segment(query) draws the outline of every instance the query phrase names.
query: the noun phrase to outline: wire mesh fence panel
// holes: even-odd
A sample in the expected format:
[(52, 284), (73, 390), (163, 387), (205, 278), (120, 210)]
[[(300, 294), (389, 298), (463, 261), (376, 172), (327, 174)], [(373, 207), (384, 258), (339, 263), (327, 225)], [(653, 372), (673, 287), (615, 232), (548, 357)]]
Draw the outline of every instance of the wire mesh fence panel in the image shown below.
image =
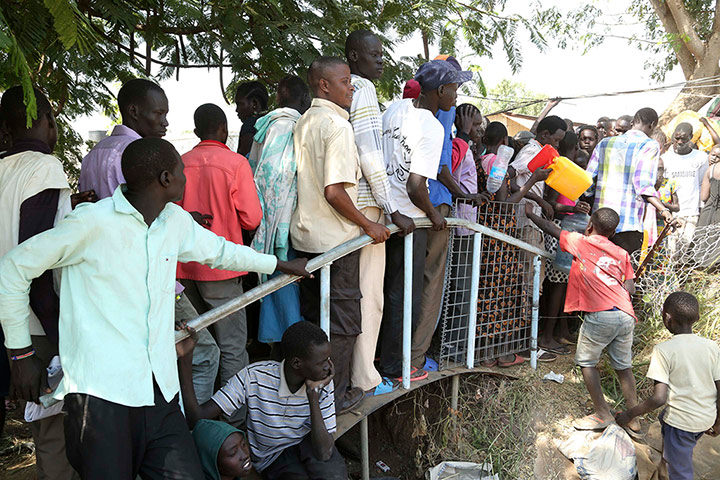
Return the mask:
[[(467, 363), (468, 328), (470, 311), (472, 266), (474, 256), (479, 256), (479, 283), (478, 288), (475, 363), (528, 349), (530, 340), (532, 283), (533, 279), (532, 256), (509, 244), (486, 236), (482, 239), (480, 251), (473, 251), (473, 232), (456, 227), (451, 234), (441, 324), (440, 369)], [(518, 239), (520, 234), (515, 218), (516, 204), (501, 202), (492, 202), (479, 207), (473, 207), (460, 201), (456, 205), (455, 216), (468, 219), (471, 213), (476, 222)]]
[[(657, 247), (650, 262), (636, 282), (636, 289), (642, 295), (637, 297), (642, 301), (636, 307), (647, 309), (652, 315), (659, 317), (664, 301), (670, 293), (682, 289), (692, 275), (698, 272), (717, 272), (720, 264), (720, 223), (699, 227), (684, 239), (681, 231), (671, 233), (669, 237)], [(644, 250), (635, 252), (634, 259), (639, 264), (648, 252)]]

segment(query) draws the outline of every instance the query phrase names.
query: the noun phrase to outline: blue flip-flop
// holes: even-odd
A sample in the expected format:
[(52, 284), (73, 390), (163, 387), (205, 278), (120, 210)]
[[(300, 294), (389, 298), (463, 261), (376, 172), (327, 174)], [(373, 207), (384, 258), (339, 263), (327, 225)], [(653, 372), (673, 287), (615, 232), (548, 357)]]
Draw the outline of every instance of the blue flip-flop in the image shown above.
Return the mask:
[(369, 392), (368, 396), (377, 396), (385, 394), (390, 393), (398, 389), (399, 383), (390, 379), (384, 376), (381, 383), (377, 385), (374, 389)]
[(426, 356), (425, 364), (424, 365), (422, 369), (429, 372), (431, 371), (436, 373), (439, 369), (438, 363), (434, 360), (431, 358)]

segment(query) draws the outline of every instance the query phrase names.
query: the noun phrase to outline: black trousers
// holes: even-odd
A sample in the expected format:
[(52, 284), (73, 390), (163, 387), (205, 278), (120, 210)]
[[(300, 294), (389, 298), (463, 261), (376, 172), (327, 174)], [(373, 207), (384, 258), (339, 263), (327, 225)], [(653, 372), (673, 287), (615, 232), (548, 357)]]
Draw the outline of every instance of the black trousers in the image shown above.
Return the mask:
[[(386, 242), (386, 266), (384, 284), (384, 302), (383, 317), (380, 336), (380, 359), (379, 368), (382, 375), (392, 378), (400, 377), (402, 373), (402, 344), (404, 288), (404, 238), (394, 234)], [(413, 233), (412, 309), (412, 320), (413, 332), (419, 323), (427, 242), (427, 229), (417, 229)]]
[(316, 459), (313, 454), (310, 433), (300, 443), (285, 449), (275, 461), (262, 472), (264, 480), (346, 480), (348, 476), (345, 461), (333, 445), (332, 457), (324, 462)]
[(610, 240), (616, 245), (627, 251), (631, 258), (634, 252), (639, 250), (642, 248), (643, 236), (643, 232), (631, 231), (616, 233)]
[[(356, 251), (333, 262), (330, 268), (330, 340), (332, 352), (331, 358), (335, 367), (334, 379), (336, 410), (343, 408), (345, 394), (350, 387), (350, 380), (352, 353), (357, 336), (361, 333), (361, 318), (360, 301), (362, 297), (359, 284), (359, 262), (360, 252)], [(300, 302), (301, 314), (305, 320), (320, 325), (320, 271), (316, 271), (313, 279), (305, 278), (300, 283)], [(319, 255), (298, 251), (296, 256), (311, 259)]]
[(181, 479), (196, 480), (204, 477), (194, 443), (178, 404), (178, 395), (170, 402), (166, 402), (158, 387), (155, 383), (154, 406), (142, 407), (128, 407), (85, 394), (66, 394), (64, 409), (66, 416), (64, 421), (67, 456), (71, 465), (83, 479), (101, 479), (134, 480), (139, 474), (142, 479)]

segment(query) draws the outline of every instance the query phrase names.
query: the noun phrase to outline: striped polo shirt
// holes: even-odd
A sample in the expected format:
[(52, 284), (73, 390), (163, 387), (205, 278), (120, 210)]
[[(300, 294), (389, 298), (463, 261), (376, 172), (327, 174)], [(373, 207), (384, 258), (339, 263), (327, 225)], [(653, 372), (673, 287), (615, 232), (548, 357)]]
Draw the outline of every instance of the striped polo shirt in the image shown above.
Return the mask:
[[(247, 436), (254, 468), (260, 472), (271, 464), (287, 448), (300, 443), (311, 431), (310, 408), (304, 383), (296, 392), (290, 392), (285, 378), (283, 366), (285, 362), (265, 361), (252, 364), (237, 373), (211, 398), (226, 415), (230, 416), (244, 404), (248, 408), (247, 429)], [(332, 381), (320, 391), (319, 405), (325, 425), (329, 433), (335, 432), (336, 426), (334, 395), (334, 385)]]

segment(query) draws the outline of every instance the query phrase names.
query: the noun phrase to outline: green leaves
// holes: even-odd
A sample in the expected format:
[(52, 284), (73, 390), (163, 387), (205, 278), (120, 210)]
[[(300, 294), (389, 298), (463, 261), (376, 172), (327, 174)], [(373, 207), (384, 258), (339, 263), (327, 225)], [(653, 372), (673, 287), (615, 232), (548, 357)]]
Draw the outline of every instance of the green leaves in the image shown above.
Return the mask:
[(0, 47), (6, 56), (6, 60), (5, 65), (9, 67), (7, 73), (15, 77), (23, 87), (24, 100), (27, 110), (27, 126), (30, 127), (35, 119), (37, 119), (37, 108), (29, 67), (25, 55), (16, 38), (9, 26), (2, 12), (0, 12)]

